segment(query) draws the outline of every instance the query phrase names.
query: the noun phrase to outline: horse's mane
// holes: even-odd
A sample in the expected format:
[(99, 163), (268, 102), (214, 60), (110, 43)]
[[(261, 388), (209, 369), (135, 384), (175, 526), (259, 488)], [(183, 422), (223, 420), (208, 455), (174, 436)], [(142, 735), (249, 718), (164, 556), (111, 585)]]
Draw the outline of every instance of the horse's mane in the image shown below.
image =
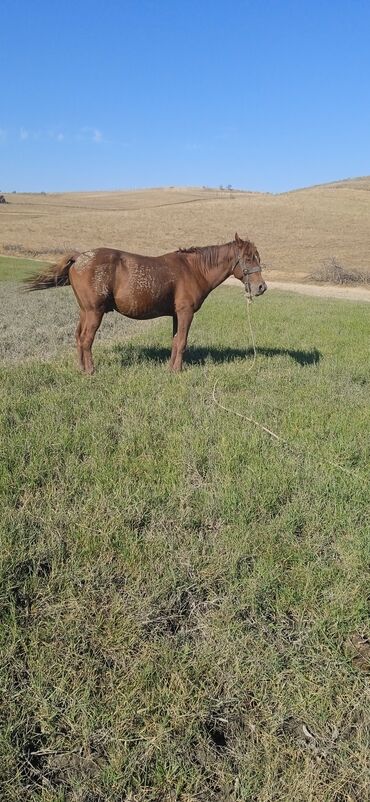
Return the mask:
[[(203, 263), (209, 270), (212, 266), (217, 256), (217, 253), (220, 247), (229, 246), (235, 246), (237, 242), (233, 241), (221, 245), (199, 246), (193, 246), (186, 248), (179, 248), (176, 253), (191, 254), (198, 254)], [(251, 259), (255, 256), (257, 249), (253, 242), (246, 240), (242, 243), (244, 244), (243, 252), (246, 257)]]
[(187, 248), (179, 248), (176, 253), (198, 253), (206, 255), (208, 253), (212, 253), (220, 247), (224, 245), (232, 245), (236, 243), (231, 242), (225, 243), (221, 245), (199, 246), (191, 246)]

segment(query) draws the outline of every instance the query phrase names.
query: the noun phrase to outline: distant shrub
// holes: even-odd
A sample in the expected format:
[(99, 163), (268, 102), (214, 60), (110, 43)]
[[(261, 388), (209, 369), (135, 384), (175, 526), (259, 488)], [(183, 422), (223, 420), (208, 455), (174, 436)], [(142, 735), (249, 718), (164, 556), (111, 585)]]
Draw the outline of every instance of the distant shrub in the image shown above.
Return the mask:
[(23, 253), (25, 249), (22, 245), (16, 243), (12, 244), (8, 243), (3, 243), (2, 250), (3, 253)]
[(330, 282), (338, 285), (361, 284), (370, 283), (370, 271), (366, 269), (365, 270), (349, 269), (340, 264), (335, 257), (327, 260), (313, 273), (308, 276), (308, 280), (318, 282)]
[(56, 247), (36, 248), (28, 247), (18, 243), (3, 243), (2, 248), (2, 253), (7, 254), (20, 255), (33, 258), (41, 256), (51, 255), (52, 256), (59, 256), (68, 251), (76, 251), (81, 250), (80, 248), (73, 246), (67, 243), (62, 245), (63, 246)]

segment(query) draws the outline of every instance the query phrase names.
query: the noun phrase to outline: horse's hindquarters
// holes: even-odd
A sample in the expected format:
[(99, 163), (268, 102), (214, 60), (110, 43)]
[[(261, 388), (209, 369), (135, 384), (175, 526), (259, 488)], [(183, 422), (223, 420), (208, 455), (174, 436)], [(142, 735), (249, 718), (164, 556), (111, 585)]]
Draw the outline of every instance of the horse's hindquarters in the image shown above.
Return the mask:
[(81, 255), (71, 268), (69, 276), (71, 284), (79, 304), (82, 309), (94, 309), (104, 311), (110, 311), (114, 308), (113, 299), (113, 289), (115, 266), (115, 261), (111, 256), (106, 253), (107, 249), (99, 249), (96, 251), (91, 251)]

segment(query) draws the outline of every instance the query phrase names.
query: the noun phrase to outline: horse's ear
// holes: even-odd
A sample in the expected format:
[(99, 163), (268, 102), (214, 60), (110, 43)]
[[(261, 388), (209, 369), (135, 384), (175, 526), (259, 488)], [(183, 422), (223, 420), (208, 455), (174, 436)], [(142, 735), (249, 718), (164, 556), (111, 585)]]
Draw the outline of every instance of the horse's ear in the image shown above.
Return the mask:
[(237, 232), (235, 232), (235, 240), (237, 244), (241, 244), (242, 242), (242, 241), (239, 236)]

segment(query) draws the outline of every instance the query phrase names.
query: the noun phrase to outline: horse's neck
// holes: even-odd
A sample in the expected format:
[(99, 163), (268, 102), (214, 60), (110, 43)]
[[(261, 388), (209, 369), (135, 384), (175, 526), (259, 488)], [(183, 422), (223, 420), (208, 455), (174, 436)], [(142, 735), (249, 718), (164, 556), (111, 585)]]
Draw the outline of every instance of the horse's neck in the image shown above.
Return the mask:
[(209, 286), (209, 291), (210, 291), (218, 286), (227, 278), (231, 275), (235, 260), (234, 254), (230, 248), (230, 246), (225, 246), (223, 245), (218, 247), (218, 253), (215, 262), (206, 270), (204, 274)]

